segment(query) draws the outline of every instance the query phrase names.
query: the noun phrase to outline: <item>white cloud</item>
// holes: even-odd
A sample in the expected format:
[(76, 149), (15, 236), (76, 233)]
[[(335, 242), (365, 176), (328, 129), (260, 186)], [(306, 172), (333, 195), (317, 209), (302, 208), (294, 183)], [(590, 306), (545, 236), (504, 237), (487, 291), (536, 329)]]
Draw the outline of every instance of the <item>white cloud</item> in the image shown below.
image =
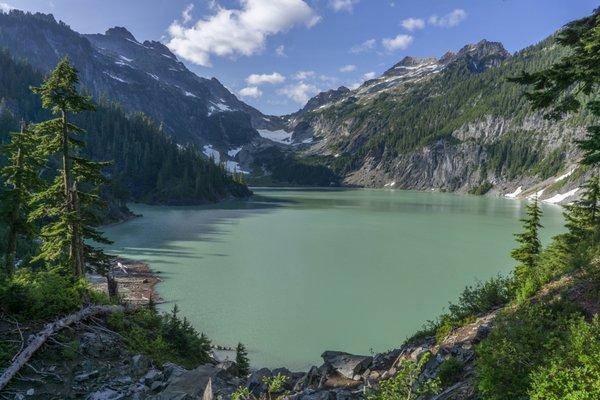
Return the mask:
[(296, 84), (289, 85), (284, 88), (279, 90), (278, 93), (286, 96), (296, 102), (303, 105), (314, 95), (318, 93), (318, 88), (312, 84), (308, 84), (304, 82), (300, 82)]
[(409, 35), (404, 34), (400, 34), (393, 38), (387, 38), (382, 40), (382, 45), (389, 51), (394, 51), (400, 49), (406, 49), (413, 41), (413, 37)]
[(363, 80), (365, 81), (370, 80), (376, 78), (377, 74), (373, 71), (366, 73), (363, 76)]
[(329, 85), (331, 85), (335, 84), (338, 80), (338, 78), (336, 77), (324, 75), (321, 75), (317, 78), (319, 78), (319, 80)]
[(419, 18), (407, 18), (402, 21), (401, 24), (406, 30), (411, 31), (422, 29), (425, 27), (425, 22), (423, 19)]
[(462, 9), (456, 9), (451, 12), (441, 17), (434, 15), (430, 16), (428, 20), (429, 24), (440, 27), (452, 27), (456, 26), (466, 19), (467, 15), (466, 11)]
[(250, 85), (273, 84), (277, 84), (281, 83), (285, 81), (285, 77), (278, 72), (274, 72), (270, 74), (251, 74), (246, 78), (246, 82)]
[(296, 80), (305, 80), (307, 79), (315, 76), (315, 71), (309, 71), (311, 70), (307, 71), (299, 71), (292, 77)]
[(360, 0), (330, 0), (329, 3), (330, 7), (332, 7), (336, 12), (341, 11), (352, 12), (354, 7)]
[(257, 98), (261, 97), (263, 93), (262, 92), (258, 87), (254, 86), (250, 86), (244, 88), (239, 91), (239, 95), (243, 97), (248, 97)]
[(7, 13), (11, 11), (11, 10), (15, 8), (6, 3), (0, 2), (0, 13)]
[(356, 70), (356, 65), (348, 64), (350, 65), (346, 65), (340, 68), (339, 71), (343, 73), (347, 73), (352, 72)]
[(369, 39), (364, 42), (360, 44), (353, 46), (350, 50), (351, 53), (357, 54), (366, 52), (373, 49), (374, 48), (376, 44), (376, 40), (374, 39)]
[(287, 56), (285, 52), (285, 46), (283, 45), (281, 45), (277, 47), (275, 51), (277, 56), (280, 57), (285, 57)]
[(190, 4), (183, 10), (182, 15), (182, 21), (185, 25), (186, 24), (192, 20), (192, 16), (191, 14), (194, 8), (194, 4)]
[(200, 65), (207, 66), (211, 65), (210, 59), (212, 55), (223, 56), (231, 56), (240, 55), (249, 56), (255, 54), (263, 49), (266, 41), (269, 36), (289, 30), (296, 25), (305, 24), (308, 28), (313, 26), (321, 19), (304, 0), (241, 0), (241, 9), (228, 9), (217, 5), (214, 14), (204, 17), (191, 26), (186, 23), (185, 12), (182, 21), (174, 21), (168, 28), (169, 39), (167, 45), (174, 53), (183, 58)]

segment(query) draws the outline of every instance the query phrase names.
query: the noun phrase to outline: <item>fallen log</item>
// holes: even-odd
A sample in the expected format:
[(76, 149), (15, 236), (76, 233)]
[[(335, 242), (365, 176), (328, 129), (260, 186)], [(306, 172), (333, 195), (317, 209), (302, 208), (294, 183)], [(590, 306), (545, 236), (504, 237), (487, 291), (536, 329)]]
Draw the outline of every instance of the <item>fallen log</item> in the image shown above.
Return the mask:
[(4, 389), (5, 387), (21, 368), (26, 365), (29, 360), (38, 349), (53, 335), (64, 328), (93, 316), (101, 314), (106, 314), (121, 311), (125, 311), (125, 307), (118, 305), (94, 305), (82, 309), (75, 313), (69, 315), (54, 322), (46, 324), (44, 328), (31, 339), (27, 345), (18, 353), (9, 367), (5, 369), (0, 378), (0, 391)]

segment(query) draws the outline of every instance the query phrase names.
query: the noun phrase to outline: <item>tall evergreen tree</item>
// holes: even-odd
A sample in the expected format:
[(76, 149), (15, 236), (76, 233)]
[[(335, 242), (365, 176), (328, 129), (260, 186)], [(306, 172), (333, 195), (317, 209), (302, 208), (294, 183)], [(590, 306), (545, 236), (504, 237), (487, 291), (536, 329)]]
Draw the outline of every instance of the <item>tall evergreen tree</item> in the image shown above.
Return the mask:
[(236, 350), (236, 365), (239, 378), (240, 377), (247, 377), (250, 371), (248, 355), (247, 351), (245, 347), (242, 343), (238, 343)]
[(90, 97), (82, 95), (78, 92), (78, 72), (66, 58), (60, 62), (40, 87), (32, 88), (34, 92), (40, 95), (43, 107), (50, 109), (56, 117), (36, 125), (35, 129), (40, 138), (40, 147), (51, 157), (60, 157), (61, 167), (60, 172), (46, 190), (36, 194), (33, 199), (36, 206), (31, 218), (46, 221), (40, 233), (43, 240), (41, 252), (36, 259), (70, 266), (75, 277), (83, 276), (86, 265), (94, 266), (98, 269), (106, 269), (109, 260), (102, 251), (92, 247), (84, 240), (93, 240), (99, 243), (109, 243), (92, 225), (94, 210), (102, 206), (100, 198), (100, 188), (105, 180), (100, 170), (108, 164), (91, 161), (81, 156), (79, 151), (86, 143), (80, 138), (85, 132), (69, 121), (71, 115), (95, 109)]
[[(593, 116), (600, 117), (600, 100), (587, 101), (589, 96), (597, 93), (600, 86), (600, 9), (597, 9), (591, 16), (569, 23), (558, 34), (556, 39), (558, 43), (571, 49), (571, 53), (551, 67), (538, 72), (530, 73), (523, 73), (519, 76), (510, 80), (518, 83), (532, 86), (532, 90), (525, 94), (535, 109), (547, 109), (547, 119), (560, 119), (567, 113), (579, 111), (584, 106)], [(600, 162), (600, 125), (593, 125), (588, 127), (588, 136), (577, 143), (584, 152), (583, 164), (596, 165)]]
[(584, 186), (581, 198), (570, 205), (565, 206), (566, 210), (564, 215), (566, 220), (565, 226), (570, 230), (563, 236), (568, 252), (573, 253), (576, 249), (579, 243), (599, 240), (596, 236), (599, 234), (600, 218), (600, 183), (597, 176), (592, 176)]
[(511, 257), (520, 263), (515, 270), (515, 277), (518, 284), (528, 278), (535, 269), (541, 250), (541, 244), (538, 233), (539, 230), (542, 226), (540, 222), (542, 214), (542, 211), (539, 205), (538, 198), (533, 198), (535, 199), (526, 206), (526, 217), (521, 220), (523, 224), (523, 232), (515, 235), (519, 246), (511, 252)]
[(18, 238), (22, 235), (30, 236), (34, 233), (35, 227), (28, 219), (32, 192), (41, 188), (44, 181), (38, 177), (39, 170), (43, 164), (43, 160), (36, 148), (37, 144), (25, 122), (22, 121), (20, 133), (13, 133), (9, 144), (3, 147), (9, 163), (1, 171), (4, 183), (7, 188), (3, 195), (3, 202), (6, 206), (4, 217), (8, 230), (5, 249), (4, 270), (9, 277), (14, 271)]

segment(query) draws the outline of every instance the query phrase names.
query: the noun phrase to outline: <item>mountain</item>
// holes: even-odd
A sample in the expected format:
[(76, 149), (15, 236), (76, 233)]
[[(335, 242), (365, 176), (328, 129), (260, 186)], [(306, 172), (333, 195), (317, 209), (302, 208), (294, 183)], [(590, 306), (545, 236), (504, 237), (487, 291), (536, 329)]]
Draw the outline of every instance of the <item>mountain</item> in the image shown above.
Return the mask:
[(585, 135), (586, 114), (557, 123), (546, 121), (540, 113), (532, 111), (522, 94), (523, 88), (506, 80), (522, 71), (540, 70), (561, 58), (567, 52), (549, 39), (511, 55), (500, 43), (483, 40), (475, 44), (466, 45), (455, 54), (450, 52), (439, 58), (406, 57), (377, 78), (365, 82), (358, 88), (329, 98), (327, 92), (318, 95), (307, 104), (319, 104), (282, 118), (286, 130), (293, 131), (293, 138), (305, 144), (297, 148), (297, 158), (306, 157), (335, 171), (347, 186), (385, 187), (504, 194), (517, 197), (537, 195), (551, 202), (564, 201), (575, 193), (586, 172), (582, 170), (574, 171), (580, 154), (573, 141)]
[[(88, 112), (73, 116), (72, 121), (90, 133), (83, 138), (88, 143), (82, 152), (94, 160), (109, 160), (113, 163), (104, 171), (111, 180), (104, 193), (111, 207), (107, 216), (102, 217), (104, 221), (123, 218), (128, 213), (124, 203), (132, 200), (155, 204), (197, 204), (216, 201), (232, 197), (247, 197), (251, 193), (246, 186), (236, 181), (219, 166), (207, 160), (191, 146), (184, 147), (174, 142), (152, 120), (141, 114), (126, 114), (120, 105), (100, 99), (96, 112)], [(50, 118), (51, 114), (41, 106), (41, 99), (30, 91), (30, 86), (39, 86), (43, 79), (42, 75), (24, 61), (15, 61), (7, 50), (0, 51), (0, 125), (0, 142), (5, 143), (8, 139), (8, 133), (18, 129), (18, 122), (22, 119), (33, 122), (37, 122)]]

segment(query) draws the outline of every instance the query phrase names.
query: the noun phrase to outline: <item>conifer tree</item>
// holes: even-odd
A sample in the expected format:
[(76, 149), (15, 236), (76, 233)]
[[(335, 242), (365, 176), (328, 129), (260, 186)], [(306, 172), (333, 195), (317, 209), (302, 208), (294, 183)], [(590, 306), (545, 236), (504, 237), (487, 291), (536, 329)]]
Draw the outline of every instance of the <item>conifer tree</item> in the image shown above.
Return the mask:
[(43, 182), (38, 176), (39, 170), (43, 164), (43, 160), (36, 148), (36, 142), (27, 126), (23, 120), (20, 133), (13, 133), (9, 144), (3, 147), (9, 163), (1, 171), (7, 189), (3, 194), (3, 203), (8, 207), (4, 212), (4, 217), (8, 230), (5, 249), (4, 270), (9, 277), (13, 273), (16, 257), (17, 242), (20, 235), (31, 236), (35, 231), (35, 227), (28, 219), (32, 192), (41, 188)]
[(236, 350), (236, 365), (239, 378), (240, 377), (247, 377), (250, 371), (248, 355), (247, 351), (245, 347), (242, 343), (238, 343)]
[[(591, 16), (569, 23), (557, 35), (557, 43), (570, 48), (573, 52), (549, 68), (544, 70), (532, 73), (524, 73), (509, 80), (525, 85), (531, 85), (532, 91), (525, 94), (535, 109), (549, 109), (545, 117), (549, 119), (560, 119), (567, 113), (579, 111), (584, 106), (593, 116), (600, 117), (600, 100), (588, 100), (590, 95), (597, 94), (600, 86), (600, 24), (600, 9), (597, 9)], [(593, 125), (588, 127), (588, 135), (584, 140), (578, 141), (578, 145), (584, 152), (583, 164), (596, 165), (600, 162), (600, 125)]]
[(566, 220), (565, 226), (568, 228), (569, 232), (563, 235), (567, 247), (567, 251), (573, 252), (578, 244), (582, 242), (595, 241), (599, 232), (600, 220), (600, 183), (597, 176), (592, 176), (586, 183), (583, 188), (583, 193), (580, 199), (569, 205), (565, 206), (566, 210), (564, 215)]
[(61, 167), (59, 173), (47, 189), (34, 196), (35, 209), (30, 218), (46, 221), (41, 231), (43, 241), (41, 251), (36, 259), (52, 263), (69, 266), (76, 277), (83, 276), (87, 264), (99, 270), (107, 270), (108, 258), (102, 251), (94, 248), (84, 241), (92, 240), (98, 243), (110, 243), (90, 225), (94, 222), (94, 211), (103, 206), (100, 196), (100, 187), (105, 181), (101, 171), (107, 164), (91, 161), (81, 156), (79, 151), (86, 143), (80, 138), (85, 132), (70, 122), (70, 115), (95, 109), (90, 97), (79, 94), (77, 87), (79, 83), (78, 72), (66, 58), (61, 61), (40, 87), (32, 88), (33, 92), (40, 95), (43, 107), (51, 110), (56, 117), (36, 125), (35, 129), (40, 138), (39, 146), (51, 157), (60, 157)]
[(523, 224), (523, 232), (515, 235), (519, 246), (511, 252), (512, 258), (521, 263), (515, 270), (515, 276), (517, 280), (517, 284), (521, 283), (531, 275), (535, 268), (541, 251), (541, 243), (538, 234), (539, 230), (542, 226), (540, 222), (542, 214), (537, 197), (526, 206), (526, 217), (520, 220)]

